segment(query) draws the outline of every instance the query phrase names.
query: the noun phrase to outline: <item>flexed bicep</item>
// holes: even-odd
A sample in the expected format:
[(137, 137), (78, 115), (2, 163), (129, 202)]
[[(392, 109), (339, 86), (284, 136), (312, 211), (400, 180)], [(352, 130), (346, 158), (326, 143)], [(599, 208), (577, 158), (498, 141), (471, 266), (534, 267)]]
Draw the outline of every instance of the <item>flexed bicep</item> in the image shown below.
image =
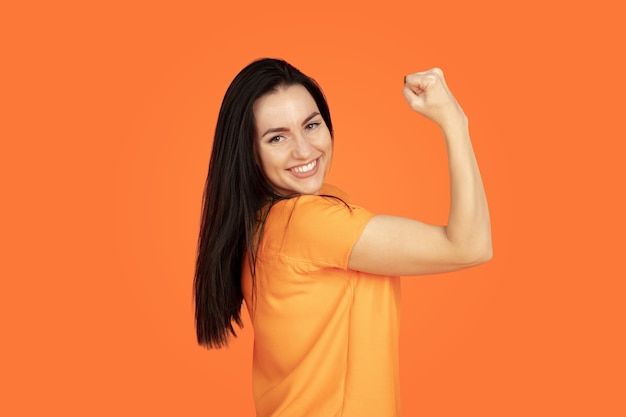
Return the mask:
[(467, 117), (449, 89), (440, 68), (430, 70), (405, 76), (403, 93), (411, 108), (418, 113), (432, 120), (440, 126), (446, 144), (450, 177), (450, 207), (447, 226), (429, 225), (412, 219), (390, 216), (375, 216), (367, 224), (351, 253), (349, 267), (356, 270), (385, 275), (415, 275), (439, 273), (458, 270), (488, 261), (492, 256), (490, 217), (481, 177), (470, 140)]
[(479, 264), (487, 260), (478, 253), (468, 250), (466, 246), (456, 245), (448, 238), (446, 227), (426, 224), (419, 221), (401, 217), (382, 215), (376, 215), (369, 221), (352, 250), (349, 260), (348, 268), (369, 273), (384, 275), (407, 276), (441, 273), (458, 270)]

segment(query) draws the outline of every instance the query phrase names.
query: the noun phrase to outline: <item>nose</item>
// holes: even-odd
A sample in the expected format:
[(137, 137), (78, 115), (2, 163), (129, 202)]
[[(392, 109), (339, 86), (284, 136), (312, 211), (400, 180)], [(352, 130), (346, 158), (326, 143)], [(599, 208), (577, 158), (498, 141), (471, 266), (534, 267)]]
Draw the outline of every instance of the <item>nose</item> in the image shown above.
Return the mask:
[(295, 135), (295, 139), (293, 142), (293, 146), (292, 153), (294, 158), (298, 159), (305, 160), (309, 159), (313, 152), (313, 148), (307, 138), (302, 135)]

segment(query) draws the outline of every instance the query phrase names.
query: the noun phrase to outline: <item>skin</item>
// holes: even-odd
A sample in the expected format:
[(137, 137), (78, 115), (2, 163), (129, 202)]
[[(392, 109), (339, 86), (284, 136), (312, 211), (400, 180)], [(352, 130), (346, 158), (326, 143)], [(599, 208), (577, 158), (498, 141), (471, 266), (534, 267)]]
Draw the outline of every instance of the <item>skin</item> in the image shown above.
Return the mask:
[[(413, 219), (377, 214), (367, 224), (352, 251), (348, 265), (350, 269), (376, 274), (399, 276), (429, 274), (453, 271), (484, 263), (492, 258), (490, 218), (482, 181), (470, 139), (467, 117), (446, 84), (443, 73), (439, 68), (407, 75), (403, 93), (411, 109), (434, 122), (440, 127), (447, 147), (450, 178), (450, 209), (447, 226), (429, 225)], [(332, 156), (332, 143), (329, 131), (318, 112), (316, 104), (304, 87), (298, 85), (282, 88), (259, 99), (254, 107), (257, 132), (257, 147), (260, 163), (268, 179), (280, 193), (318, 194), (321, 187)], [(304, 166), (316, 160), (318, 167), (306, 174), (299, 174), (293, 170)]]
[(430, 274), (457, 270), (483, 263), (491, 259), (492, 255), (490, 220), (487, 202), (480, 174), (470, 139), (467, 117), (447, 86), (441, 69), (436, 68), (406, 76), (403, 93), (410, 107), (417, 113), (430, 119), (440, 127), (447, 147), (450, 178), (450, 208), (447, 226), (430, 225), (411, 219), (377, 214), (368, 224), (354, 247), (349, 260), (349, 268), (371, 273), (389, 275), (411, 275)]
[(332, 140), (329, 130), (324, 121), (314, 100), (307, 90), (300, 84), (280, 88), (275, 92), (266, 95), (257, 100), (253, 109), (255, 118), (257, 151), (261, 168), (276, 191), (281, 195), (298, 194), (319, 194), (332, 157)]

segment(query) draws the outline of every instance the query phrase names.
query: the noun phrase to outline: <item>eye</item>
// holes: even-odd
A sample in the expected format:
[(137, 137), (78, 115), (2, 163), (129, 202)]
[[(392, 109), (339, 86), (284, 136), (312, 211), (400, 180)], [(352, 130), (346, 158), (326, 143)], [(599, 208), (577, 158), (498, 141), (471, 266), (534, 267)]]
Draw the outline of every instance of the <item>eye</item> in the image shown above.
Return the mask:
[(270, 138), (268, 141), (268, 143), (272, 144), (274, 143), (278, 143), (282, 141), (283, 140), (283, 136), (277, 136)]
[(310, 130), (315, 128), (321, 124), (320, 122), (311, 122), (304, 127), (309, 130)]

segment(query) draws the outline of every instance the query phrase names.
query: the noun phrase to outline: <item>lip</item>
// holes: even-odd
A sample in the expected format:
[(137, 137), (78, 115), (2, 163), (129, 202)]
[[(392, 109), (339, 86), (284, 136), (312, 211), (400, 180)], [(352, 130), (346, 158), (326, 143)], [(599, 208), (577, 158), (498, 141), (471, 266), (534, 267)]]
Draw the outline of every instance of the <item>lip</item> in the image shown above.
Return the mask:
[[(287, 169), (288, 172), (292, 175), (298, 178), (302, 179), (304, 178), (308, 178), (315, 175), (318, 171), (320, 166), (320, 162), (321, 156), (320, 157), (305, 163), (297, 165)], [(295, 168), (305, 166), (315, 161), (316, 162), (315, 167), (310, 171), (302, 173), (296, 172), (292, 170)]]

